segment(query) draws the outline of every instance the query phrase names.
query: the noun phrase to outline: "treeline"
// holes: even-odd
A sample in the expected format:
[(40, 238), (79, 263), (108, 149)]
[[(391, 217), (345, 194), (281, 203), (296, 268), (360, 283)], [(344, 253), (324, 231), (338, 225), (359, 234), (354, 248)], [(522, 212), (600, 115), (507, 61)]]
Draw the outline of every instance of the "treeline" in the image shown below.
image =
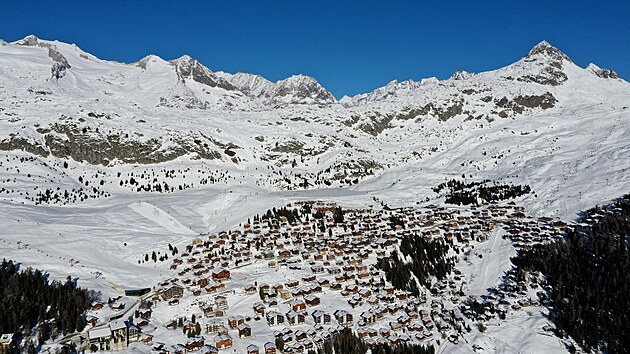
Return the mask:
[(263, 220), (280, 220), (281, 217), (286, 217), (288, 222), (291, 223), (301, 220), (300, 216), (301, 216), (299, 209), (289, 209), (286, 207), (284, 207), (277, 209), (274, 207), (260, 217), (257, 214), (254, 218), (255, 222), (257, 220), (265, 221)]
[(433, 188), (434, 192), (439, 193), (443, 190), (447, 190), (445, 194), (445, 203), (459, 205), (478, 205), (479, 201), (490, 202), (500, 201), (515, 198), (530, 193), (532, 189), (527, 185), (498, 184), (489, 180), (485, 180), (480, 182), (474, 182), (466, 183), (458, 180), (452, 179)]
[(76, 287), (69, 276), (65, 282), (49, 282), (41, 271), (29, 268), (21, 271), (18, 266), (11, 261), (3, 260), (0, 269), (0, 333), (29, 333), (35, 326), (39, 325), (39, 339), (40, 343), (59, 333), (64, 334), (83, 330), (85, 326), (84, 312), (88, 307), (91, 300), (90, 295), (86, 290)]
[(518, 270), (525, 272), (538, 271), (544, 274), (552, 290), (550, 296), (553, 306), (549, 316), (556, 327), (557, 334), (561, 336), (568, 334), (588, 351), (601, 351), (611, 353), (625, 352), (630, 346), (630, 195), (626, 195), (608, 207), (591, 209), (580, 218), (578, 226), (573, 230), (569, 230), (565, 240), (546, 245), (527, 251), (523, 250), (512, 260)]
[[(399, 249), (404, 257), (399, 257), (398, 252), (393, 251), (390, 259), (380, 259), (377, 263), (377, 267), (385, 272), (387, 280), (397, 289), (409, 291), (414, 295), (418, 296), (420, 292), (417, 284), (412, 277), (412, 273), (417, 278), (419, 283), (427, 288), (431, 288), (431, 277), (435, 277), (439, 280), (443, 279), (452, 272), (455, 262), (455, 258), (448, 255), (451, 245), (444, 241), (430, 240), (420, 235), (413, 234), (402, 237)], [(401, 258), (405, 258), (404, 262)]]
[[(335, 334), (323, 343), (322, 347), (316, 351), (309, 351), (309, 354), (364, 354), (371, 348), (348, 328), (344, 328), (343, 330)], [(385, 344), (371, 347), (372, 354), (433, 354), (435, 351), (433, 346), (425, 346), (414, 344), (405, 344), (393, 345)]]

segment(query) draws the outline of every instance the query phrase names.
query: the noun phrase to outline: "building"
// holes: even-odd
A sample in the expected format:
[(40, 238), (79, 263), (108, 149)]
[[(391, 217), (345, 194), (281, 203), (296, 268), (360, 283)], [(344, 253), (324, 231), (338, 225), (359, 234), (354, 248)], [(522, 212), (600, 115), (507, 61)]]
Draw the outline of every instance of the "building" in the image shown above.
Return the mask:
[(275, 343), (271, 342), (267, 342), (264, 346), (265, 352), (265, 354), (276, 354), (276, 347)]
[(241, 338), (247, 338), (251, 337), (251, 327), (250, 325), (246, 323), (243, 323), (238, 326), (238, 331), (240, 339)]
[(8, 334), (2, 334), (0, 337), (0, 350), (9, 350), (13, 344), (14, 338), (14, 334), (10, 333)]
[[(129, 335), (129, 326), (124, 320), (116, 320), (103, 327), (95, 328), (88, 331), (88, 339), (89, 347), (92, 348), (93, 346), (99, 350), (105, 350), (118, 351), (125, 350), (128, 346), (130, 340)], [(140, 335), (139, 329), (133, 325), (132, 336), (132, 340), (137, 341)]]
[(220, 350), (232, 347), (233, 344), (231, 336), (228, 334), (221, 334), (214, 337), (215, 347)]
[(164, 290), (161, 294), (163, 299), (165, 300), (169, 300), (175, 298), (179, 298), (183, 296), (184, 291), (183, 287), (176, 285), (174, 285)]
[(230, 271), (226, 269), (217, 269), (212, 272), (212, 279), (219, 282), (229, 280), (231, 277)]

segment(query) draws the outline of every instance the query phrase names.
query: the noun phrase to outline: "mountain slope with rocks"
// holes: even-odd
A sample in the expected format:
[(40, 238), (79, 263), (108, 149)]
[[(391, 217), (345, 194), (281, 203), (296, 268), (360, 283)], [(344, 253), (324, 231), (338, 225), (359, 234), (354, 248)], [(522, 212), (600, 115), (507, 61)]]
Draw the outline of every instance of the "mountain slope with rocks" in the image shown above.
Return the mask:
[[(7, 221), (0, 248), (7, 258), (49, 271), (53, 278), (64, 279), (69, 272), (83, 284), (113, 297), (121, 288), (151, 286), (174, 274), (165, 263), (143, 263), (144, 256), (172, 244), (184, 249), (195, 234), (235, 230), (255, 215), (299, 201), (322, 200), (350, 208), (370, 208), (387, 215), (398, 208), (443, 206), (449, 196), (435, 187), (452, 180), (477, 186), (486, 183), (527, 186), (529, 192), (510, 199), (531, 218), (553, 218), (559, 222), (574, 221), (578, 212), (609, 201), (626, 192), (630, 182), (630, 85), (613, 70), (596, 67), (595, 63), (581, 69), (565, 54), (544, 40), (512, 64), (496, 70), (477, 73), (457, 72), (448, 80), (393, 81), (368, 93), (338, 100), (312, 77), (296, 75), (274, 83), (256, 74), (217, 72), (187, 55), (170, 61), (151, 54), (131, 64), (102, 60), (72, 44), (29, 37), (13, 42), (0, 42), (0, 192), (0, 210)], [(538, 334), (545, 317), (522, 313), (484, 332), (473, 330), (469, 346), (461, 342), (450, 349), (463, 352), (474, 351), (473, 341), (489, 351), (512, 352), (514, 340), (533, 351), (551, 348), (560, 352), (566, 350), (552, 337)], [(513, 248), (498, 228), (481, 250), (492, 253), (489, 263), (507, 265)], [(477, 294), (492, 285), (498, 273), (470, 284)], [(489, 265), (472, 260), (464, 269), (464, 278)], [(270, 280), (281, 274), (252, 267)], [(158, 321), (169, 321), (172, 310), (162, 310)], [(261, 329), (260, 338), (273, 337)], [(532, 334), (537, 340), (522, 340)]]

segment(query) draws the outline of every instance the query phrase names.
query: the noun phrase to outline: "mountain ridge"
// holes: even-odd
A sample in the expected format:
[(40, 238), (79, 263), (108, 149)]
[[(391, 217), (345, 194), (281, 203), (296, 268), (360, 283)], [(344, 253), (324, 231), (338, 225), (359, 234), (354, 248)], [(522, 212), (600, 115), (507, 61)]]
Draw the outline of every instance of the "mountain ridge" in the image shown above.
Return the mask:
[[(170, 60), (163, 59), (156, 55), (148, 55), (134, 63), (121, 63), (129, 65), (137, 64), (141, 67), (148, 58), (154, 57), (173, 64), (177, 70), (181, 71), (183, 67), (190, 68), (186, 70), (186, 74), (198, 74), (197, 78), (203, 83), (211, 87), (219, 87), (228, 90), (238, 90), (247, 95), (251, 95), (256, 98), (265, 98), (268, 103), (277, 104), (281, 103), (288, 104), (332, 104), (342, 101), (336, 99), (330, 92), (320, 85), (315, 78), (310, 77), (309, 82), (303, 81), (304, 87), (299, 87), (297, 91), (298, 97), (294, 99), (283, 99), (274, 95), (278, 91), (283, 94), (287, 89), (272, 88), (273, 84), (277, 85), (292, 81), (294, 77), (309, 77), (303, 74), (295, 74), (274, 83), (260, 75), (239, 72), (232, 74), (221, 71), (213, 71), (197, 60), (185, 54), (178, 58)], [(559, 49), (553, 46), (547, 41), (543, 40), (530, 49), (521, 60), (533, 60), (537, 57), (546, 57), (551, 59), (557, 64), (564, 60), (573, 63), (569, 57)], [(344, 100), (344, 106), (355, 105), (359, 102), (369, 102), (368, 96), (372, 98), (394, 95), (390, 82), (384, 86), (378, 87), (372, 91), (355, 95)], [(57, 41), (43, 40), (34, 35), (29, 35), (21, 39), (7, 44), (17, 45), (54, 47), (56, 43), (67, 44)], [(448, 80), (465, 80), (477, 74), (461, 70), (454, 72)], [(596, 67), (602, 78), (620, 79), (618, 75), (614, 70)], [(419, 87), (426, 78), (419, 81), (405, 80), (400, 82), (393, 80), (402, 86), (406, 84), (404, 89), (408, 91), (411, 86)], [(247, 84), (247, 80), (258, 80), (257, 84)], [(81, 52), (94, 58), (91, 54), (81, 51)], [(388, 94), (382, 95), (385, 91), (392, 91)], [(550, 82), (542, 79), (537, 78), (543, 82)], [(315, 97), (308, 97), (310, 92)], [(65, 70), (68, 65), (63, 65)]]

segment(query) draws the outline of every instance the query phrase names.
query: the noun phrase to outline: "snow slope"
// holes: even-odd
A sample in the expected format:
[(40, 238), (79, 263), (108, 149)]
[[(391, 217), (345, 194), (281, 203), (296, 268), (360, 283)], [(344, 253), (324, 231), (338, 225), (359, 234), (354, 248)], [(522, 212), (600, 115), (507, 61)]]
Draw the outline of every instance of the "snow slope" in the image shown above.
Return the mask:
[[(214, 72), (188, 56), (170, 62), (153, 55), (131, 64), (103, 61), (71, 44), (30, 38), (0, 46), (0, 214), (6, 225), (0, 233), (0, 253), (5, 257), (49, 272), (53, 278), (64, 279), (69, 273), (83, 285), (113, 296), (125, 288), (149, 286), (172, 274), (165, 263), (141, 262), (154, 251), (165, 253), (169, 244), (182, 248), (198, 233), (230, 230), (257, 214), (295, 200), (322, 199), (350, 207), (378, 206), (380, 202), (392, 207), (444, 202), (431, 188), (449, 179), (491, 180), (530, 185), (533, 192), (517, 200), (530, 214), (572, 220), (578, 211), (606, 202), (628, 191), (630, 172), (630, 85), (613, 72), (593, 65), (585, 69), (577, 66), (563, 53), (544, 41), (512, 65), (485, 73), (458, 73), (448, 80), (395, 81), (370, 93), (337, 101), (315, 79), (300, 75), (273, 83), (257, 75)], [(514, 352), (516, 342), (524, 353), (564, 349), (554, 338), (545, 335), (529, 337), (544, 324), (543, 316), (516, 317), (483, 333), (474, 332), (467, 341), (480, 343), (487, 351)], [(484, 256), (462, 266), (469, 277), (468, 292), (479, 295), (495, 284), (506, 268), (514, 248), (497, 232), (475, 251)], [(254, 265), (242, 271), (244, 277), (253, 275), (262, 278), (275, 276)], [(252, 306), (235, 295), (230, 300), (235, 314), (240, 307)], [(59, 194), (59, 199), (41, 198), (41, 193)], [(469, 350), (461, 344), (440, 350)]]

